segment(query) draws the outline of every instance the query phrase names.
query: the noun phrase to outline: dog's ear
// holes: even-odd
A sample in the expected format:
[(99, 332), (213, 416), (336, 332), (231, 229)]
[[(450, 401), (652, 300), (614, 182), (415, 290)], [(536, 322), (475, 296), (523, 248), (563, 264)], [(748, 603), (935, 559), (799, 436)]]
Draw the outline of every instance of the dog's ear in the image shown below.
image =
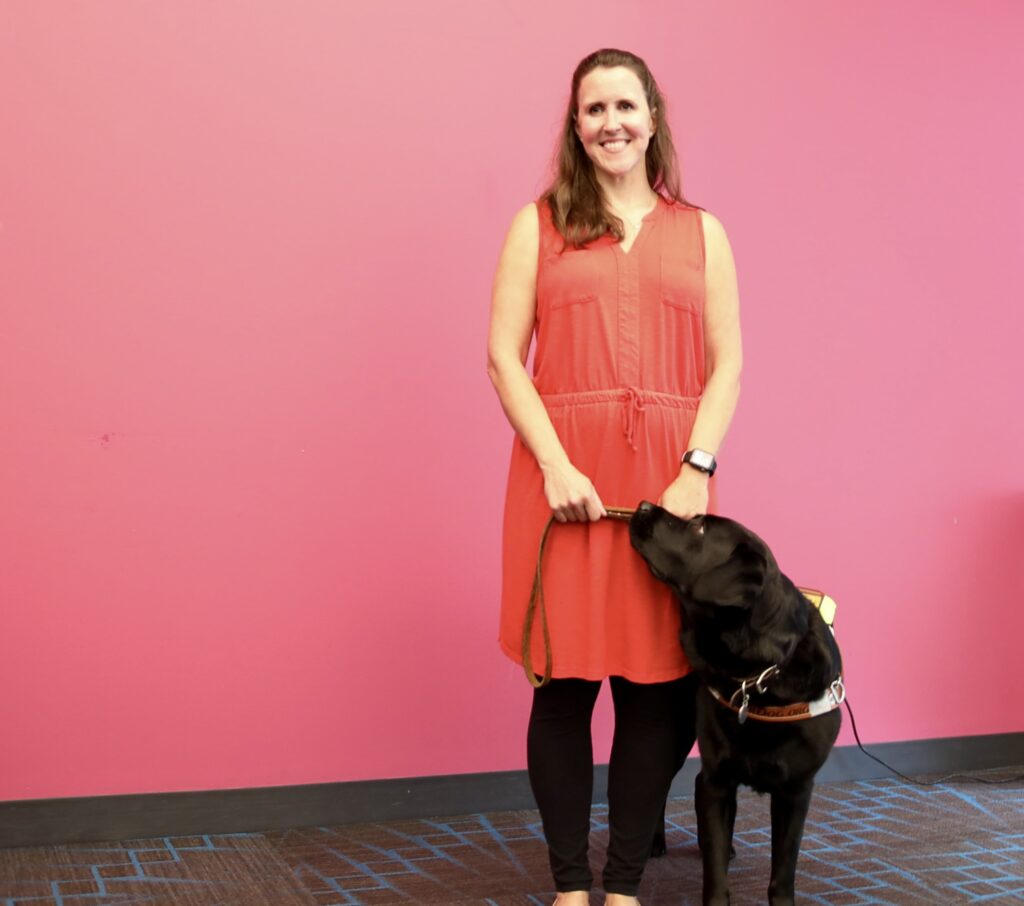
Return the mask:
[(740, 607), (751, 606), (763, 592), (768, 570), (768, 561), (763, 551), (744, 540), (735, 547), (729, 558), (723, 563), (698, 577), (691, 590), (692, 597), (696, 600), (727, 607)]

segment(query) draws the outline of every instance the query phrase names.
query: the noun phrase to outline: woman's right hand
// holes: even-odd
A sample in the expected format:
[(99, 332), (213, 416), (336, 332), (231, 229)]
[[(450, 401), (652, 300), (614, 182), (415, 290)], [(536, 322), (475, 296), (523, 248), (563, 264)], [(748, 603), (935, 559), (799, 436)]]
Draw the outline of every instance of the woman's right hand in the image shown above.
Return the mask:
[(542, 468), (545, 496), (556, 520), (563, 523), (574, 522), (597, 521), (608, 514), (597, 492), (589, 478), (573, 466), (569, 461), (559, 465)]

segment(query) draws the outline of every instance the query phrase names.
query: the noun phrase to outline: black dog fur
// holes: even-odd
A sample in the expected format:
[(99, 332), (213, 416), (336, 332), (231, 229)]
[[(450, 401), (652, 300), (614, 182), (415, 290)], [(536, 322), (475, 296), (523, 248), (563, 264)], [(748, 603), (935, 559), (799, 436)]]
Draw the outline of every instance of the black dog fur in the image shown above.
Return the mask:
[(644, 557), (654, 576), (674, 589), (683, 610), (681, 644), (702, 681), (697, 704), (697, 734), (701, 755), (701, 770), (696, 783), (696, 808), (703, 867), (703, 904), (710, 906), (729, 904), (727, 870), (736, 809), (736, 793), (740, 783), (771, 796), (772, 856), (768, 895), (771, 906), (793, 905), (796, 863), (815, 776), (835, 742), (841, 721), (839, 709), (794, 722), (772, 723), (749, 718), (741, 724), (736, 713), (714, 699), (707, 688), (714, 687), (728, 700), (745, 678), (755, 676), (771, 665), (778, 664), (781, 672), (767, 683), (767, 693), (751, 695), (751, 705), (779, 705), (815, 701), (841, 673), (841, 655), (831, 632), (813, 606), (780, 570), (768, 546), (752, 532), (734, 520), (708, 515), (685, 521), (645, 501), (630, 520), (631, 545)]

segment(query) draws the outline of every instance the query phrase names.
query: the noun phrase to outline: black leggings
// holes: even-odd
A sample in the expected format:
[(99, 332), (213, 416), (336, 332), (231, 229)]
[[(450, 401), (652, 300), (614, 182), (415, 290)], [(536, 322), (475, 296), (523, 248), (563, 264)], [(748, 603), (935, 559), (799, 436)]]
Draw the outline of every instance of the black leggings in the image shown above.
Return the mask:
[[(696, 675), (692, 674), (681, 679), (656, 684), (638, 684), (616, 676), (611, 677), (615, 726), (608, 776), (609, 840), (603, 879), (605, 892), (636, 896), (671, 781), (692, 747), (695, 737)], [(601, 682), (567, 678), (555, 680), (535, 691), (528, 732), (528, 774), (541, 816), (557, 891), (589, 890), (593, 880), (587, 857), (593, 777), (591, 719)]]

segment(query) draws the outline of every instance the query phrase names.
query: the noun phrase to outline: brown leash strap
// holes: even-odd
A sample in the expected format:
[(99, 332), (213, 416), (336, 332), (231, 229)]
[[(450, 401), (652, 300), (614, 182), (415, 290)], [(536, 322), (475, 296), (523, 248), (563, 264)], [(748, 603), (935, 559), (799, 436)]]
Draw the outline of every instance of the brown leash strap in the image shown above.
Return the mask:
[[(542, 578), (542, 563), (549, 531), (556, 520), (553, 514), (547, 522), (541, 536), (536, 568), (532, 590), (525, 617), (522, 644), (522, 660), (527, 679), (534, 688), (544, 687), (550, 681), (552, 670), (552, 653), (549, 629), (543, 595)], [(532, 631), (535, 614), (538, 609), (540, 613), (544, 642), (545, 663), (543, 676), (538, 679), (533, 669), (531, 645)], [(606, 507), (607, 518), (628, 522), (634, 513), (635, 509), (620, 507)]]

